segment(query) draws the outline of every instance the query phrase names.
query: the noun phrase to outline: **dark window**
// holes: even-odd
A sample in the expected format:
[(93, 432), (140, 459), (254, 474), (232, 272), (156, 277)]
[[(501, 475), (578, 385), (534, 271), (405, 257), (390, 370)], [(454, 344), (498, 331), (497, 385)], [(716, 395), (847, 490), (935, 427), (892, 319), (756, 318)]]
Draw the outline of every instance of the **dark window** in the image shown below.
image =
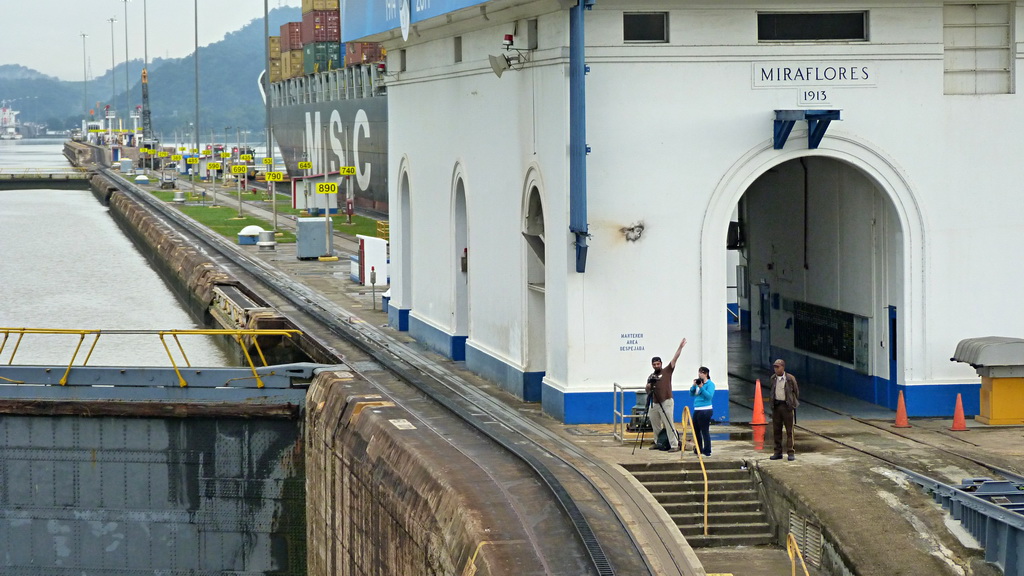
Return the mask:
[(624, 42), (668, 42), (667, 13), (623, 13), (623, 28)]
[(814, 41), (867, 40), (867, 12), (821, 12), (817, 13), (758, 13), (758, 41)]

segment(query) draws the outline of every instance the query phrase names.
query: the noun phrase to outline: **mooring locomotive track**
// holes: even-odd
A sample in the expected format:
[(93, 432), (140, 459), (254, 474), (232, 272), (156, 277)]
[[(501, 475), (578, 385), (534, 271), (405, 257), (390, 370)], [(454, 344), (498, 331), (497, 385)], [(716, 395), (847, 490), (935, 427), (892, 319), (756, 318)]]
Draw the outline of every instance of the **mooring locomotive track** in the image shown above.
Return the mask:
[[(687, 545), (680, 547), (681, 535), (652, 500), (645, 498), (626, 472), (595, 457), (561, 436), (478, 388), (447, 367), (363, 320), (348, 310), (218, 236), (108, 170), (102, 171), (112, 186), (149, 207), (176, 233), (181, 235), (268, 304), (285, 314), (291, 322), (361, 377), (374, 384), (399, 405), (417, 415), (442, 437), (458, 437), (451, 428), (466, 427), (485, 437), (503, 454), (512, 454), (545, 488), (546, 494), (532, 497), (549, 499), (575, 531), (573, 550), (567, 549), (565, 539), (536, 531), (531, 540), (541, 556), (548, 558), (549, 573), (631, 574), (688, 575), (704, 574), (699, 562)], [(450, 422), (435, 416), (438, 405), (457, 418)], [(495, 479), (508, 472), (496, 466), (491, 474)], [(492, 463), (477, 461), (485, 469)], [(524, 508), (524, 517), (532, 513)]]

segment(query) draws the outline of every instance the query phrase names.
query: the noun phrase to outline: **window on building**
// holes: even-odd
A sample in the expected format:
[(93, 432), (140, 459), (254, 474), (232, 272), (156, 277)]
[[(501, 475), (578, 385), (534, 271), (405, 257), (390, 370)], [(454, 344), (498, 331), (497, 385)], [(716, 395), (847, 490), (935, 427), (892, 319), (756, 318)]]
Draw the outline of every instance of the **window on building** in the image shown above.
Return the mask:
[(868, 29), (868, 13), (864, 11), (855, 12), (782, 12), (776, 13), (764, 12), (758, 13), (758, 40), (764, 42), (807, 41), (866, 41)]
[(463, 61), (462, 46), (462, 36), (457, 36), (453, 38), (454, 42), (453, 48), (454, 56), (454, 62), (459, 63)]
[(623, 14), (623, 36), (625, 42), (668, 42), (668, 14), (663, 12), (628, 12)]
[(1013, 20), (1011, 4), (1006, 2), (994, 3), (945, 3), (944, 10), (944, 94), (1011, 94), (1011, 64), (1013, 60), (1010, 37), (1011, 33), (1010, 25)]
[(406, 49), (399, 49), (399, 71), (404, 73), (407, 69)]

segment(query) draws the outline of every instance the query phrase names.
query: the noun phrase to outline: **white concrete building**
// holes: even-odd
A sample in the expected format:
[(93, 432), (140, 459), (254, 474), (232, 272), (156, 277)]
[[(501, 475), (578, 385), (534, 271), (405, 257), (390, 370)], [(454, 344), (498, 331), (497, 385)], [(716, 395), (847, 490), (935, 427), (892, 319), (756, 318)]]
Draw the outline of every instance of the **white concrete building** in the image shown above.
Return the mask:
[[(968, 365), (949, 362), (959, 340), (984, 335), (1020, 336), (1024, 303), (1014, 292), (1024, 277), (1018, 252), (1024, 225), (1024, 108), (1016, 67), (1024, 56), (1024, 2), (858, 2), (601, 0), (585, 11), (572, 0), (404, 0), (343, 2), (344, 39), (383, 41), (388, 51), (392, 321), (435, 349), (458, 359), (565, 422), (610, 422), (613, 384), (643, 385), (652, 355), (671, 356), (680, 337), (689, 338), (676, 379), (677, 409), (687, 403), (686, 386), (704, 364), (718, 385), (714, 419), (728, 419), (728, 309), (735, 300), (757, 358), (783, 357), (804, 386), (826, 386), (892, 408), (903, 390), (911, 416), (950, 414), (960, 392), (969, 415), (979, 411), (979, 378)], [(585, 29), (585, 132), (571, 126), (571, 18), (580, 11)], [(582, 211), (590, 237), (580, 273), (570, 217)], [(569, 167), (584, 143), (588, 148), (583, 185)], [(584, 208), (569, 192), (584, 190)]]

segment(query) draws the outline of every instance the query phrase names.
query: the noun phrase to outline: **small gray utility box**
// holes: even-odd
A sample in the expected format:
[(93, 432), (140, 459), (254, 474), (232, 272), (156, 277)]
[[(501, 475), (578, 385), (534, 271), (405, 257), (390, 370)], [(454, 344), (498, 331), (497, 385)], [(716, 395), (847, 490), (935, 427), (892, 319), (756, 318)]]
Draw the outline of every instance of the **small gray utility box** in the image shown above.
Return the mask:
[(297, 245), (297, 258), (301, 260), (308, 259), (315, 259), (321, 256), (333, 254), (333, 234), (328, 236), (326, 226), (330, 223), (325, 223), (326, 217), (307, 217), (297, 219), (296, 241)]

